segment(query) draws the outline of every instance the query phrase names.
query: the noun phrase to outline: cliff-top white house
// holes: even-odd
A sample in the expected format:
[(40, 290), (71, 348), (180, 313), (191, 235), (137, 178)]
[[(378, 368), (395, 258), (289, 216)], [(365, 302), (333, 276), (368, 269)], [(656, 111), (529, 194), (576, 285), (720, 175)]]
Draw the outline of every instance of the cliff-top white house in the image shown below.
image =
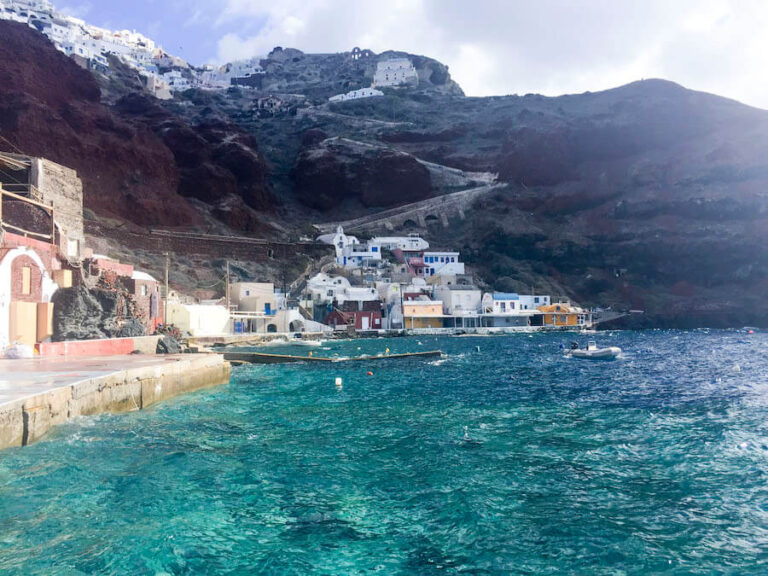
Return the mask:
[(405, 84), (418, 84), (418, 74), (411, 60), (407, 58), (392, 58), (377, 62), (377, 69), (374, 76), (373, 87), (388, 87), (397, 86)]

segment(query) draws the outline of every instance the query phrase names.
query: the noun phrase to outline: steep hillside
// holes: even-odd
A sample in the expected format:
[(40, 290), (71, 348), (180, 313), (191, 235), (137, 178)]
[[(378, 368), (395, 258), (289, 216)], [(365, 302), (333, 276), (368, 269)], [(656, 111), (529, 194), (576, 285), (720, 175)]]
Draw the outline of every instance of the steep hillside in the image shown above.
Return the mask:
[(45, 156), (76, 168), (84, 179), (87, 206), (102, 216), (119, 217), (140, 225), (227, 227), (229, 231), (285, 238), (306, 234), (308, 224), (350, 218), (450, 192), (495, 173), (506, 187), (478, 201), (445, 229), (438, 221), (422, 231), (434, 245), (459, 248), (484, 281), (501, 289), (546, 291), (585, 303), (646, 310), (640, 321), (653, 326), (768, 325), (768, 308), (763, 298), (768, 282), (768, 112), (659, 80), (638, 82), (608, 91), (550, 98), (534, 95), (466, 99), (443, 65), (428, 58), (391, 52), (411, 59), (419, 74), (419, 86), (387, 88), (383, 97), (328, 104), (328, 96), (370, 84), (377, 56), (368, 54), (307, 54), (291, 49), (276, 49), (261, 63), (266, 73), (250, 80), (252, 85), (219, 92), (188, 91), (165, 103), (147, 98), (135, 73), (115, 65), (107, 76), (82, 70), (26, 26), (0, 22), (0, 135), (26, 153)]
[(277, 47), (260, 63), (265, 73), (254, 77), (252, 84), (262, 92), (303, 94), (316, 104), (324, 103), (330, 96), (370, 86), (373, 80), (378, 59), (403, 56), (410, 58), (417, 71), (421, 88), (444, 94), (463, 96), (461, 88), (451, 79), (446, 66), (430, 58), (391, 51), (377, 55), (369, 51), (337, 53), (333, 54), (307, 54), (297, 49)]
[[(259, 229), (256, 210), (271, 209), (273, 201), (265, 183), (266, 168), (252, 136), (231, 123), (191, 125), (171, 115), (141, 96), (127, 95), (114, 106), (103, 105), (99, 86), (93, 74), (56, 50), (44, 36), (22, 24), (0, 20), (0, 149), (45, 157), (76, 169), (83, 181), (86, 207), (98, 215), (122, 218), (141, 225), (188, 226), (203, 223), (208, 212), (222, 216), (227, 223), (245, 230)], [(189, 203), (188, 198), (201, 200), (202, 204)]]
[[(486, 281), (513, 290), (541, 289), (568, 296), (586, 304), (605, 304), (647, 311), (633, 322), (674, 326), (768, 324), (768, 308), (762, 300), (768, 277), (768, 155), (768, 113), (726, 99), (689, 90), (668, 81), (649, 80), (602, 92), (550, 98), (534, 95), (473, 99), (409, 91), (312, 110), (288, 124), (286, 119), (265, 119), (261, 124), (264, 134), (272, 134), (268, 124), (282, 122), (296, 138), (320, 127), (331, 143), (336, 136), (352, 137), (418, 158), (466, 170), (495, 172), (508, 186), (506, 191), (477, 204), (464, 221), (453, 222), (447, 231), (436, 225), (425, 231), (433, 241), (462, 248)], [(359, 205), (357, 215), (399, 200), (395, 192), (369, 186), (367, 200)], [(348, 151), (333, 152), (326, 142), (316, 157), (327, 173), (348, 160)], [(307, 162), (301, 147), (292, 175), (315, 174), (318, 166)], [(342, 185), (335, 183), (337, 207), (348, 197)], [(297, 200), (314, 209), (319, 205), (298, 195)], [(313, 215), (316, 220), (334, 219), (326, 215)]]

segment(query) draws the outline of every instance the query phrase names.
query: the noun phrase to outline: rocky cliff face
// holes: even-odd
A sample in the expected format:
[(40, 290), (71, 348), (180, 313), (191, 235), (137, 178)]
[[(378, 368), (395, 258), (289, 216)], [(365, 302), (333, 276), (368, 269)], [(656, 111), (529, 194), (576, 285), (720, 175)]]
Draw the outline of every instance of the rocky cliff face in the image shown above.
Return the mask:
[(768, 310), (761, 297), (768, 280), (768, 195), (765, 191), (768, 178), (768, 113), (720, 98), (687, 90), (670, 82), (646, 81), (605, 92), (536, 101), (536, 109), (513, 115), (496, 158), (496, 170), (510, 185), (505, 192), (477, 206), (472, 221), (462, 224), (460, 236), (486, 276), (520, 290), (557, 279), (556, 290), (586, 303), (638, 308), (648, 312), (640, 321), (653, 326), (729, 326), (768, 322)]
[[(549, 292), (585, 303), (644, 309), (648, 325), (768, 325), (768, 307), (763, 300), (768, 279), (768, 112), (662, 81), (646, 81), (603, 92), (550, 98), (534, 95), (466, 99), (441, 63), (409, 54), (419, 74), (420, 86), (385, 90), (386, 96), (328, 105), (328, 96), (371, 84), (376, 57), (345, 54), (305, 54), (293, 49), (275, 49), (262, 64), (266, 71), (254, 89), (234, 89), (218, 94), (190, 91), (163, 105), (136, 93), (141, 86), (128, 70), (102, 81), (102, 94), (92, 75), (61, 55), (41, 36), (22, 25), (0, 22), (0, 134), (26, 153), (45, 156), (77, 169), (84, 181), (87, 206), (101, 214), (121, 217), (140, 224), (191, 225), (213, 216), (238, 231), (263, 231), (260, 214), (270, 210), (284, 230), (295, 232), (309, 223), (358, 216), (450, 191), (432, 176), (448, 169), (426, 168), (420, 160), (469, 172), (496, 172), (507, 187), (466, 210), (466, 219), (444, 230), (438, 223), (422, 231), (434, 245), (459, 248), (486, 282), (502, 289)], [(290, 92), (291, 105), (266, 113), (257, 107), (260, 96)]]
[(403, 56), (410, 58), (418, 72), (420, 89), (457, 96), (463, 96), (462, 90), (451, 78), (447, 67), (436, 60), (423, 56), (417, 56), (399, 52), (387, 52), (377, 55), (369, 51), (363, 51), (359, 57), (355, 57), (351, 52), (331, 54), (307, 54), (297, 49), (277, 47), (260, 64), (265, 72), (264, 76), (259, 76), (257, 86), (261, 91), (270, 92), (303, 94), (319, 105), (333, 95), (371, 86), (379, 58)]
[(83, 286), (57, 290), (52, 300), (54, 304), (53, 321), (53, 341), (82, 340), (141, 336), (145, 335), (145, 328), (139, 319), (131, 315), (132, 309), (129, 299), (124, 293), (109, 290), (95, 289), (90, 291)]
[(100, 215), (123, 218), (142, 225), (187, 226), (203, 222), (201, 214), (186, 198), (196, 198), (210, 205), (212, 211), (233, 225), (246, 230), (255, 228), (253, 209), (268, 210), (274, 205), (265, 183), (266, 165), (260, 155), (253, 137), (230, 123), (191, 125), (165, 111), (141, 95), (129, 94), (112, 107), (101, 102), (99, 85), (93, 74), (56, 50), (44, 36), (21, 24), (0, 20), (0, 136), (0, 149), (44, 157), (75, 169), (83, 181), (85, 206)]
[(303, 148), (296, 162), (293, 172), (296, 195), (300, 202), (312, 208), (325, 212), (333, 210), (337, 215), (350, 201), (356, 202), (367, 208), (386, 208), (427, 198), (431, 193), (430, 176), (428, 170), (411, 155), (388, 149), (361, 146), (338, 139), (327, 139), (317, 143), (310, 143)]

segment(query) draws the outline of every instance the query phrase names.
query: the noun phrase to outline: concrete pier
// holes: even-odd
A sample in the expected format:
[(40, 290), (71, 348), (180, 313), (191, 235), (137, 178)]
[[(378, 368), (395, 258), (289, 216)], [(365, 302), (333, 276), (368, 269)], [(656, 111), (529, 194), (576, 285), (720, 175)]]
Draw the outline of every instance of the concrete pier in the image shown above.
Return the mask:
[(224, 352), (224, 358), (229, 361), (236, 363), (267, 364), (276, 364), (306, 362), (311, 363), (338, 363), (379, 361), (388, 360), (430, 358), (442, 356), (442, 351), (436, 350), (434, 351), (412, 352), (408, 353), (376, 355), (370, 356), (331, 358), (330, 357), (289, 355), (262, 353), (242, 352)]
[(168, 398), (199, 389), (228, 383), (232, 367), (219, 354), (185, 354), (169, 356), (121, 356), (74, 358), (37, 358), (26, 360), (0, 360), (0, 449), (28, 445), (40, 439), (53, 427), (75, 417), (106, 412), (123, 412), (143, 409)]

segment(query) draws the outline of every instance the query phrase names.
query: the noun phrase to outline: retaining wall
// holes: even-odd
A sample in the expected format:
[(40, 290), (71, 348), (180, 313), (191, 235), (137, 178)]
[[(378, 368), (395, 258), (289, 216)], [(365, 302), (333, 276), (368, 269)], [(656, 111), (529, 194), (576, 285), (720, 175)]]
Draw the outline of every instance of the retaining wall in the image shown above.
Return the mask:
[(147, 336), (143, 337), (122, 338), (41, 343), (37, 345), (39, 355), (44, 357), (63, 356), (107, 356), (131, 354), (135, 352), (143, 354), (155, 354), (158, 341), (162, 336)]
[(164, 357), (155, 365), (130, 368), (46, 391), (26, 398), (0, 405), (0, 449), (28, 445), (40, 439), (53, 427), (75, 417), (108, 412), (123, 412), (143, 409), (163, 400), (188, 392), (229, 382), (231, 367), (219, 354), (182, 355), (171, 361)]

